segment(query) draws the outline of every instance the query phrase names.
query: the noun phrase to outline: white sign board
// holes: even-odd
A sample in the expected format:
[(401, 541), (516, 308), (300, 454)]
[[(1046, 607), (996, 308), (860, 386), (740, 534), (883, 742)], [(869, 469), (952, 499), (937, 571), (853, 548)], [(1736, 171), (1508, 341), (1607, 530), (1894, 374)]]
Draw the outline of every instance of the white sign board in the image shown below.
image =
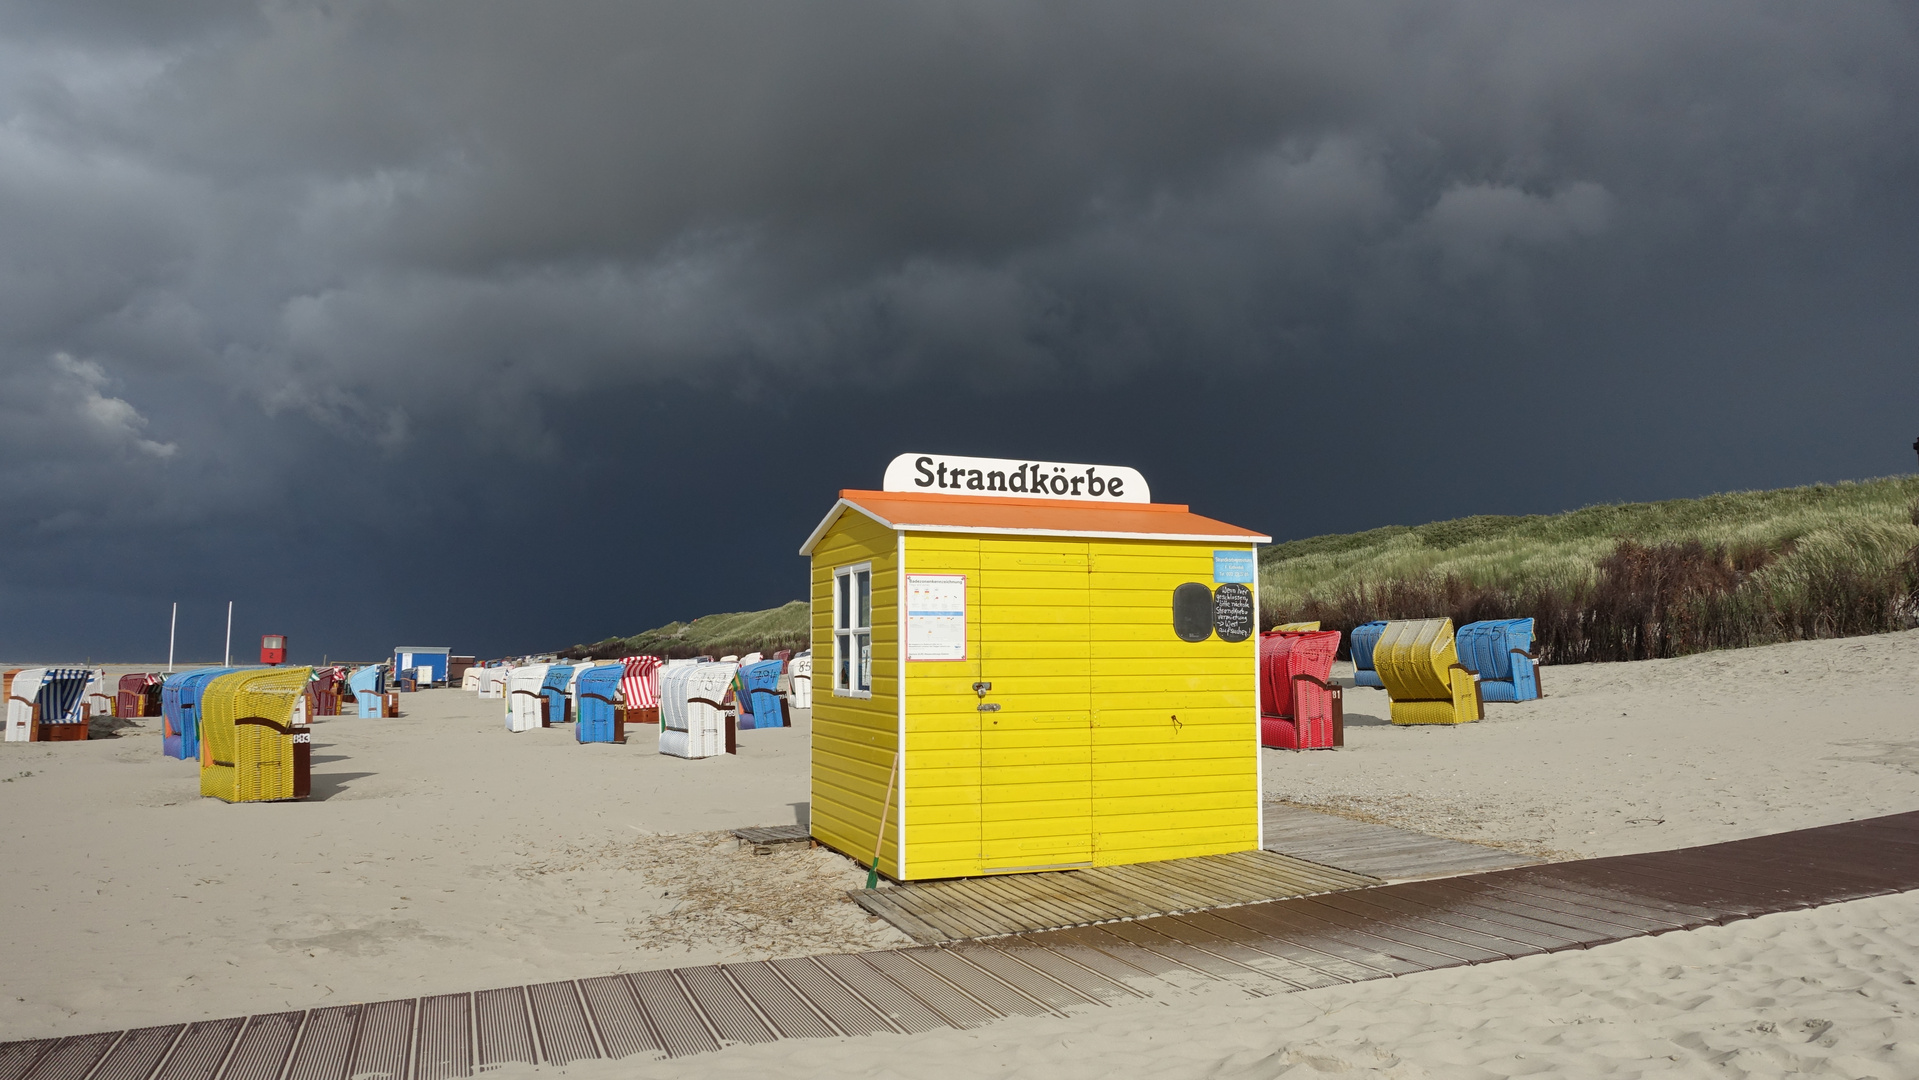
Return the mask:
[(1140, 472), (1129, 467), (923, 454), (899, 454), (886, 469), (882, 490), (890, 492), (924, 492), (1003, 497), (1056, 499), (1116, 503), (1150, 503), (1149, 487)]
[(966, 608), (966, 577), (962, 575), (923, 575), (907, 574), (906, 579), (906, 659), (910, 661), (944, 661), (965, 660), (967, 655)]

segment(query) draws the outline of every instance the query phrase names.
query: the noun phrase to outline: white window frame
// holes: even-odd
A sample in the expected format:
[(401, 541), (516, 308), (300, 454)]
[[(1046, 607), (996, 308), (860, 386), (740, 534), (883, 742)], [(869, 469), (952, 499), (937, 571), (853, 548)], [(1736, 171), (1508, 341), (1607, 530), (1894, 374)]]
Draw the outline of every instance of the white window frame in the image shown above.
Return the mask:
[[(872, 696), (872, 565), (871, 561), (837, 567), (833, 570), (833, 664), (831, 673), (834, 696), (869, 700)], [(864, 626), (854, 625), (858, 615), (858, 577), (862, 573), (866, 579), (866, 622)], [(852, 610), (847, 610), (849, 599)]]

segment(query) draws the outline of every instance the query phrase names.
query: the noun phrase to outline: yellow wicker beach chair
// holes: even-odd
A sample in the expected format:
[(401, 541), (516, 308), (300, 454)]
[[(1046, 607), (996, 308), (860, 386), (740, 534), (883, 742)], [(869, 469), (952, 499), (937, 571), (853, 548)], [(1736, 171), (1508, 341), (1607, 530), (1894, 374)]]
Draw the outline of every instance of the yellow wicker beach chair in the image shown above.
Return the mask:
[(200, 708), (201, 794), (229, 802), (272, 801), (307, 797), (310, 747), (303, 711), (310, 667), (242, 671), (216, 677), (202, 691)]
[(1481, 719), (1484, 712), (1473, 673), (1457, 662), (1452, 621), (1444, 618), (1388, 622), (1373, 651), (1374, 667), (1391, 700), (1390, 719), (1394, 725), (1437, 724), (1459, 724)]
[(1321, 621), (1317, 620), (1276, 624), (1269, 632), (1280, 633), (1296, 633), (1317, 632), (1321, 631)]

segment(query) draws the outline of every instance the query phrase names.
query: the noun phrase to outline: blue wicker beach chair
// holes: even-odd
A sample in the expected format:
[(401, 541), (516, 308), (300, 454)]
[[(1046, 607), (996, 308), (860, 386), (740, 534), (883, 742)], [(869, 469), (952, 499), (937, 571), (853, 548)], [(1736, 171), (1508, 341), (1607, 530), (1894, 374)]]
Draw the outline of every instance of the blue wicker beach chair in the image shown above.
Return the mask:
[(355, 696), (358, 716), (365, 718), (381, 718), (383, 709), (383, 669), (378, 665), (369, 665), (353, 672), (349, 678), (349, 688)]
[(785, 663), (776, 659), (741, 665), (737, 678), (736, 696), (740, 702), (742, 711), (737, 725), (741, 730), (790, 726), (784, 699), (778, 692), (778, 681)]
[(218, 667), (173, 673), (165, 677), (161, 693), (161, 713), (163, 720), (163, 753), (169, 757), (184, 760), (199, 758), (199, 727), (200, 699), (206, 685), (214, 678), (238, 670), (233, 668)]
[(574, 721), (570, 706), (569, 688), (572, 682), (574, 665), (553, 664), (549, 666), (542, 683), (541, 692), (546, 698), (549, 725)]
[(1534, 637), (1534, 619), (1525, 618), (1481, 621), (1462, 627), (1456, 635), (1459, 663), (1478, 674), (1481, 693), (1484, 701), (1514, 702), (1535, 700), (1543, 696), (1539, 679), (1537, 657), (1531, 650)]
[(614, 661), (589, 668), (579, 675), (577, 687), (579, 704), (577, 716), (576, 738), (579, 743), (624, 743), (623, 717), (619, 712), (619, 689), (625, 666)]
[(1380, 620), (1362, 624), (1354, 628), (1350, 636), (1351, 657), (1355, 667), (1355, 687), (1385, 688), (1375, 669), (1373, 655), (1375, 646), (1387, 626), (1387, 621)]

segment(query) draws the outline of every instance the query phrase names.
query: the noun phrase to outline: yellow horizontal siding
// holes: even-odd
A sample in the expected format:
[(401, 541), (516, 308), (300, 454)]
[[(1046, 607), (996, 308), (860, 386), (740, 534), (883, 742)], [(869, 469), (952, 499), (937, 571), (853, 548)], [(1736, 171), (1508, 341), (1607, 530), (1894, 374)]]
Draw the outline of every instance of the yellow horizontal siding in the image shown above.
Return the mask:
[(1093, 675), (1097, 720), (1094, 796), (1099, 864), (1147, 861), (1255, 848), (1259, 814), (1257, 726), (1256, 637), (1230, 644), (1214, 636), (1198, 643), (1183, 642), (1170, 632), (1173, 588), (1189, 580), (1213, 586), (1213, 550), (1250, 550), (1249, 545), (1118, 541), (1091, 542)]
[[(860, 514), (845, 510), (814, 548), (812, 559), (812, 606), (815, 673), (810, 810), (812, 835), (863, 863), (871, 859), (898, 738), (897, 534)], [(872, 563), (872, 696), (864, 699), (835, 694), (833, 576), (836, 568), (866, 562)], [(882, 871), (898, 877), (896, 834), (891, 816), (879, 859)]]
[[(1256, 642), (1181, 642), (1171, 632), (1171, 591), (1185, 580), (1212, 584), (1212, 551), (1247, 545), (908, 534), (904, 572), (967, 575), (968, 646), (966, 660), (900, 662), (893, 577), (884, 570), (892, 534), (843, 519), (823, 540), (815, 555), (816, 652), (830, 687), (831, 566), (869, 559), (875, 564), (875, 697), (871, 703), (830, 700), (817, 692), (816, 784), (835, 806), (815, 807), (857, 839), (861, 831), (853, 803), (876, 803), (892, 748), (893, 698), (882, 701), (882, 657), (893, 660), (908, 707), (904, 779), (908, 874), (913, 878), (978, 875), (992, 866), (1038, 864), (1072, 856), (1073, 837), (1091, 835), (1093, 861), (1103, 865), (1251, 849), (1258, 841)], [(987, 700), (1002, 705), (1000, 714), (980, 713), (973, 682), (995, 681)], [(887, 614), (880, 614), (882, 584), (889, 590)], [(895, 865), (889, 844), (882, 868)], [(1068, 583), (1082, 571), (1086, 588)]]
[(979, 538), (912, 535), (906, 537), (906, 574), (961, 574), (966, 575), (967, 657), (960, 661), (919, 661), (903, 664), (908, 707), (906, 795), (908, 871), (914, 878), (969, 876), (980, 873), (981, 798), (980, 724), (972, 685), (980, 676), (979, 604)]

